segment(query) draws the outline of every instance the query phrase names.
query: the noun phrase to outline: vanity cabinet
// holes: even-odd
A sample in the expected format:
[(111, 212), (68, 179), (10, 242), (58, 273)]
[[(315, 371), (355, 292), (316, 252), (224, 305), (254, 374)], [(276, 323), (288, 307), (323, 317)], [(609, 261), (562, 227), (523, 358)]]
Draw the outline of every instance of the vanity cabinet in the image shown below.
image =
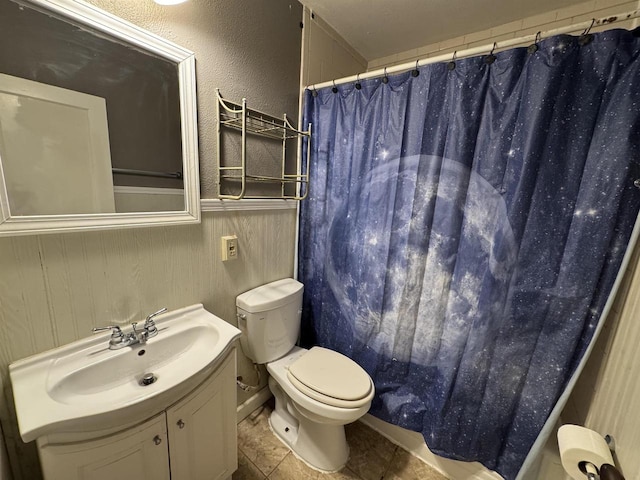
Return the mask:
[(232, 368), (222, 368), (216, 381), (206, 382), (190, 395), (169, 408), (166, 412), (171, 463), (171, 480), (218, 480), (230, 477), (237, 467), (236, 383), (235, 363)]
[(51, 444), (39, 450), (45, 480), (126, 480), (130, 479), (149, 480), (170, 480), (169, 457), (167, 451), (167, 430), (164, 412), (140, 425), (107, 437), (78, 443), (60, 444)]
[(230, 478), (237, 466), (236, 386), (236, 353), (234, 347), (212, 375), (193, 391), (161, 413), (135, 426), (120, 432), (99, 438), (67, 443), (48, 443), (39, 439), (38, 444), (40, 457), (45, 480), (218, 480)]

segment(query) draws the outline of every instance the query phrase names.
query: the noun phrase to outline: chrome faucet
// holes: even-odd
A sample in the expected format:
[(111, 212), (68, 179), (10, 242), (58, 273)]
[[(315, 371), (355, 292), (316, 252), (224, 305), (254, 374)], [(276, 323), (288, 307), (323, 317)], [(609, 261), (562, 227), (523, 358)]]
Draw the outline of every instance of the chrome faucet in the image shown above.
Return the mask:
[(142, 330), (136, 330), (137, 322), (132, 323), (132, 332), (126, 334), (122, 332), (121, 327), (113, 325), (93, 328), (91, 332), (96, 333), (111, 329), (112, 331), (109, 343), (109, 349), (114, 350), (137, 344), (144, 344), (148, 339), (157, 335), (158, 330), (155, 324), (154, 317), (166, 312), (166, 307), (147, 316)]

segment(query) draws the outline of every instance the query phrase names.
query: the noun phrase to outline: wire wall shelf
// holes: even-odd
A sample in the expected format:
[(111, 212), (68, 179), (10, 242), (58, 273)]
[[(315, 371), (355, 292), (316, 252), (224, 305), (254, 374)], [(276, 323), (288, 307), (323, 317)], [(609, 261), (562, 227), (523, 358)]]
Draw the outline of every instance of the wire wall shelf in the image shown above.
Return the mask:
[[(302, 200), (308, 196), (309, 182), (311, 124), (309, 123), (306, 131), (296, 129), (290, 122), (285, 114), (282, 119), (247, 107), (246, 98), (240, 103), (231, 102), (222, 98), (220, 90), (216, 88), (217, 100), (217, 157), (219, 198), (239, 200), (245, 198), (272, 198)], [(251, 135), (282, 142), (282, 159), (279, 175), (263, 175), (249, 174), (247, 166), (247, 135)], [(241, 133), (241, 146), (240, 165), (223, 165), (222, 150), (222, 136), (225, 128)], [(247, 195), (247, 186), (251, 183), (280, 184), (280, 195)], [(289, 165), (289, 170), (297, 173), (287, 173), (287, 143), (298, 139), (294, 168)], [(235, 193), (222, 193), (223, 182), (227, 188), (234, 184)], [(306, 154), (303, 162), (303, 146), (306, 146)]]

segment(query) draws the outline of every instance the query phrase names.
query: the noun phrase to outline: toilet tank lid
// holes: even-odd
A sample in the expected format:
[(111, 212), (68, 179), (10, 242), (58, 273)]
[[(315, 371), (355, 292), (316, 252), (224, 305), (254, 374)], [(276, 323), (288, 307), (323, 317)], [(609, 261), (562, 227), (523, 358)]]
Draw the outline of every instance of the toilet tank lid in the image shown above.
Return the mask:
[(236, 306), (250, 313), (265, 311), (280, 307), (292, 301), (295, 296), (303, 291), (303, 284), (291, 278), (287, 278), (257, 287), (236, 297)]

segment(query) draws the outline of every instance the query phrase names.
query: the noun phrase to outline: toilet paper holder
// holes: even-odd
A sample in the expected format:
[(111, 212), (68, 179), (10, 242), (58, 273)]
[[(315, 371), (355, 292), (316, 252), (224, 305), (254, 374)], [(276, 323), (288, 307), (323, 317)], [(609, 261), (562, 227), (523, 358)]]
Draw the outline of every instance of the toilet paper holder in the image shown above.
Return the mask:
[(601, 465), (599, 469), (589, 462), (581, 462), (579, 468), (585, 473), (587, 480), (625, 480), (624, 476), (620, 472), (616, 467), (610, 464), (605, 464)]
[(615, 452), (615, 441), (613, 437), (611, 435), (607, 434), (604, 437), (605, 441), (607, 444), (611, 452)]
[(585, 479), (592, 480), (625, 480), (614, 464), (612, 453), (615, 448), (615, 442), (611, 435), (602, 436), (596, 432), (582, 426), (565, 424), (558, 429), (558, 443), (562, 464), (566, 472), (575, 480)]
[[(585, 474), (589, 480), (625, 480), (624, 477), (616, 467), (610, 464), (602, 464), (599, 469), (589, 462), (581, 462), (579, 467)], [(615, 440), (611, 435), (607, 434), (604, 439), (611, 452), (615, 452)]]
[(607, 464), (603, 464), (600, 469), (600, 480), (625, 480), (624, 476), (620, 472), (615, 466)]

